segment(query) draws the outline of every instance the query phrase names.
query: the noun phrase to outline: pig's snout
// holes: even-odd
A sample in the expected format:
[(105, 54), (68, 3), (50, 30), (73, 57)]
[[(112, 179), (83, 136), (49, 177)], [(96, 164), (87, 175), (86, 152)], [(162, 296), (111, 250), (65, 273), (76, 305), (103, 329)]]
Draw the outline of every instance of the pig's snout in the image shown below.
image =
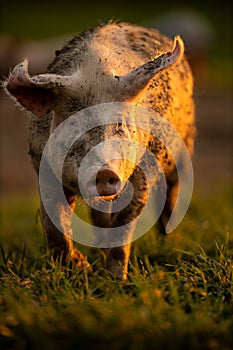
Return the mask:
[(113, 169), (104, 167), (103, 167), (97, 172), (95, 180), (94, 181), (92, 180), (87, 183), (87, 187), (86, 189), (89, 194), (89, 195), (98, 196), (111, 196), (117, 194), (121, 186), (121, 182), (119, 176), (115, 173)]
[(98, 171), (96, 178), (96, 185), (97, 191), (100, 196), (108, 196), (116, 194), (120, 188), (120, 179), (118, 176), (112, 169), (103, 168)]

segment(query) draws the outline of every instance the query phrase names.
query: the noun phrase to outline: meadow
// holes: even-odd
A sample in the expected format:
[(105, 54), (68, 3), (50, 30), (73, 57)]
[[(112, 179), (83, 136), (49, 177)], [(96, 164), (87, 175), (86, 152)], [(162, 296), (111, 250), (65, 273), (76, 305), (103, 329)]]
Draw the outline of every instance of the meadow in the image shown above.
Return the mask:
[(228, 187), (220, 190), (212, 196), (194, 195), (188, 213), (176, 231), (163, 242), (152, 230), (133, 244), (131, 255), (128, 281), (123, 283), (113, 279), (104, 268), (104, 256), (99, 249), (82, 247), (93, 267), (93, 275), (88, 275), (87, 270), (80, 274), (73, 266), (61, 267), (60, 261), (53, 261), (47, 247), (40, 220), (38, 198), (34, 195), (17, 198), (2, 203), (1, 219), (0, 286), (0, 349), (103, 349), (107, 347), (114, 349), (186, 349), (231, 350), (233, 342), (233, 250), (232, 219), (232, 189)]
[(229, 1), (218, 3), (180, 1), (176, 2), (132, 2), (128, 1), (81, 3), (76, 1), (34, 2), (13, 0), (1, 3), (1, 28), (0, 53), (7, 37), (9, 42), (6, 53), (0, 61), (0, 73), (6, 76), (13, 65), (12, 55), (22, 50), (23, 59), (27, 54), (25, 43), (44, 39), (69, 35), (112, 18), (142, 24), (146, 24), (164, 12), (189, 6), (210, 21), (213, 31), (213, 41), (200, 53), (204, 69), (199, 70), (195, 77), (197, 105), (197, 124), (199, 132), (197, 137), (194, 192), (190, 207), (183, 221), (173, 233), (163, 240), (152, 229), (132, 245), (128, 279), (125, 283), (117, 281), (106, 271), (104, 254), (98, 249), (77, 246), (87, 257), (93, 268), (93, 274), (89, 275), (87, 271), (80, 273), (75, 267), (61, 266), (60, 261), (54, 261), (48, 251), (46, 238), (41, 225), (38, 196), (35, 192), (34, 180), (27, 155), (26, 119), (0, 94), (1, 147), (0, 232), (0, 349), (5, 350), (69, 350), (95, 349), (128, 350), (231, 350), (233, 346), (233, 229), (232, 201), (233, 197), (232, 178), (232, 46), (232, 9)]

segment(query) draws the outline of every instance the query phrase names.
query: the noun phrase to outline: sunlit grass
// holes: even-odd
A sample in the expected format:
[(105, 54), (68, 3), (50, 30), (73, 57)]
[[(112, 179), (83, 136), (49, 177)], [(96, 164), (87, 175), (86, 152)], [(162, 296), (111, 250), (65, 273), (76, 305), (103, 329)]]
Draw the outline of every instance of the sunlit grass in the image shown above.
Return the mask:
[(129, 270), (129, 277), (126, 283), (117, 282), (110, 277), (104, 267), (103, 256), (99, 250), (86, 247), (84, 250), (93, 266), (94, 274), (89, 276), (86, 271), (80, 275), (75, 268), (61, 267), (60, 261), (53, 261), (46, 247), (46, 242), (37, 213), (38, 197), (21, 198), (2, 203), (1, 222), (2, 220), (0, 263), (1, 276), (0, 285), (0, 349), (102, 349), (108, 347), (112, 349), (230, 349), (233, 342), (233, 268), (232, 205), (232, 191), (228, 189), (219, 192), (217, 196), (205, 198), (194, 196), (188, 213), (179, 228), (163, 243), (154, 235), (153, 230), (133, 244)]

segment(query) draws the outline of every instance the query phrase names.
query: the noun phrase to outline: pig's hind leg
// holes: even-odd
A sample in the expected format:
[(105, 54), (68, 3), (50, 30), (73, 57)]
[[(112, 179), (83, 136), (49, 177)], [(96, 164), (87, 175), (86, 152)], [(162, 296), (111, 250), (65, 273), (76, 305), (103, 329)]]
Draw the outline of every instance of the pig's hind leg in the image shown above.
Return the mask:
[(158, 232), (163, 236), (161, 237), (165, 237), (167, 233), (166, 231), (166, 227), (173, 210), (174, 206), (176, 202), (178, 191), (178, 183), (177, 181), (173, 183), (167, 183), (167, 190), (165, 204), (161, 214), (157, 222), (157, 224)]

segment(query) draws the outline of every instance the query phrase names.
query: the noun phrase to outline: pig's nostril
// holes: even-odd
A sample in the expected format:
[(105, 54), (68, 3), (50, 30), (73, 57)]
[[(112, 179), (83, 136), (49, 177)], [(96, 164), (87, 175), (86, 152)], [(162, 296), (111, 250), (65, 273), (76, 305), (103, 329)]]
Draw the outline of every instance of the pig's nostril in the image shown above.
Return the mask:
[(109, 179), (109, 184), (112, 185), (116, 184), (119, 180), (119, 179), (112, 177)]

